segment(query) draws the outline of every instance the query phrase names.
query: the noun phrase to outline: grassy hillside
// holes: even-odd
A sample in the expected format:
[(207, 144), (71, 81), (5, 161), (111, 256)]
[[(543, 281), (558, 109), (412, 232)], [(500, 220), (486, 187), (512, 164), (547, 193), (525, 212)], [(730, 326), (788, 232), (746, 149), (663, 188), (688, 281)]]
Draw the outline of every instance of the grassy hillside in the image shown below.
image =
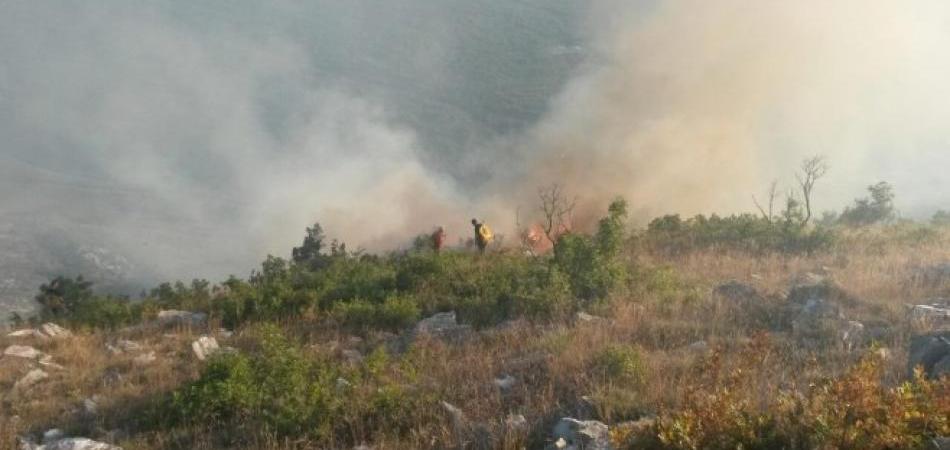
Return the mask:
[[(162, 285), (137, 302), (92, 295), (73, 279), (43, 286), (44, 320), (69, 326), (74, 334), (69, 338), (1, 337), (0, 347), (29, 344), (53, 359), (0, 357), (0, 449), (15, 448), (17, 439), (60, 427), (67, 436), (84, 436), (128, 448), (353, 448), (362, 445), (377, 449), (538, 448), (556, 444), (555, 425), (565, 416), (605, 423), (613, 448), (931, 448), (933, 439), (950, 434), (950, 378), (910, 372), (908, 352), (914, 337), (946, 328), (947, 319), (910, 314), (908, 305), (937, 303), (950, 294), (950, 231), (911, 224), (831, 231), (816, 241), (814, 229), (791, 238), (721, 224), (711, 228), (656, 227), (632, 232), (624, 227), (622, 204), (615, 204), (592, 233), (563, 235), (551, 254), (536, 256), (514, 248), (492, 248), (485, 255), (463, 248), (433, 252), (421, 238), (417, 249), (384, 255), (353, 254), (313, 229), (291, 260), (270, 258), (246, 280), (233, 278), (214, 286), (202, 281)], [(204, 361), (197, 358), (193, 344), (202, 336), (214, 337), (222, 348)], [(171, 309), (203, 312), (208, 316), (176, 322), (158, 312)], [(28, 387), (21, 381), (32, 368), (48, 375)]]

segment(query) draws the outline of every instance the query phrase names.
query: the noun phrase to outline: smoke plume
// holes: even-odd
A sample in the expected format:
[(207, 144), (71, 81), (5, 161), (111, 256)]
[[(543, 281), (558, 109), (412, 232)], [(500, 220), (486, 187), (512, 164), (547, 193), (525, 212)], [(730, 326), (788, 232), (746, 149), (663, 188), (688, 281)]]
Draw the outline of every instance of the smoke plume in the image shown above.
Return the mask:
[(950, 9), (945, 2), (921, 1), (906, 6), (884, 1), (786, 2), (660, 1), (648, 7), (608, 5), (591, 12), (590, 62), (551, 103), (550, 111), (530, 133), (529, 146), (536, 182), (559, 180), (582, 196), (595, 200), (623, 194), (644, 217), (670, 212), (693, 213), (750, 211), (752, 193), (761, 195), (771, 180), (777, 179), (788, 189), (795, 187), (794, 173), (801, 160), (812, 155), (825, 155), (832, 170), (816, 191), (820, 208), (837, 209), (862, 192), (863, 187), (883, 178), (896, 185), (902, 209), (911, 214), (950, 203), (950, 183), (937, 167), (947, 167), (950, 107), (945, 101), (950, 61), (941, 54), (950, 42)]
[(0, 213), (20, 236), (35, 229), (77, 244), (108, 247), (131, 262), (149, 280), (247, 273), (266, 253), (285, 255), (314, 221), (353, 247), (381, 250), (405, 245), (414, 235), (444, 224), (451, 243), (470, 234), (469, 218), (478, 216), (503, 234), (514, 234), (515, 210), (528, 222), (537, 211), (536, 188), (556, 181), (578, 196), (580, 217), (592, 216), (617, 194), (627, 197), (638, 221), (663, 213), (735, 212), (751, 209), (751, 195), (760, 193), (775, 178), (791, 189), (797, 164), (805, 156), (825, 154), (832, 169), (816, 188), (818, 209), (840, 208), (871, 183), (884, 179), (895, 184), (901, 209), (911, 214), (950, 204), (948, 82), (950, 78), (950, 6), (940, 1), (716, 1), (595, 2), (482, 0), (477, 2), (371, 1), (301, 3), (287, 0), (263, 7), (254, 2), (158, 2), (144, 8), (123, 2), (5, 2), (0, 7)]

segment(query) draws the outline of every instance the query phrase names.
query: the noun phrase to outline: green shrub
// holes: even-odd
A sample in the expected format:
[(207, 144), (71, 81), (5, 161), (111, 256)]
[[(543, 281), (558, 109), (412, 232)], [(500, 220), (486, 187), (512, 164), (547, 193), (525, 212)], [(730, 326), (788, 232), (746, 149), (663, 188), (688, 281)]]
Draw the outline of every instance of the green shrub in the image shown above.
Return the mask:
[(856, 199), (853, 206), (847, 207), (841, 214), (839, 219), (843, 224), (851, 226), (865, 226), (892, 220), (896, 214), (893, 202), (895, 196), (891, 185), (883, 181), (874, 185), (868, 186), (869, 197)]
[(382, 303), (373, 303), (367, 300), (359, 299), (348, 302), (337, 303), (333, 308), (332, 315), (345, 325), (357, 328), (375, 328), (396, 331), (408, 327), (417, 321), (420, 316), (420, 310), (411, 298), (394, 296), (387, 299)]
[(332, 308), (335, 302), (360, 298), (375, 302), (381, 302), (390, 296), (396, 293), (396, 271), (386, 260), (371, 258), (338, 258), (319, 272), (310, 280), (311, 286), (320, 293), (320, 306), (324, 309)]
[(671, 254), (675, 254), (711, 248), (726, 248), (755, 253), (774, 251), (793, 253), (811, 253), (828, 249), (835, 243), (835, 236), (832, 230), (826, 227), (803, 227), (799, 218), (790, 216), (783, 220), (775, 219), (771, 220), (751, 214), (742, 214), (724, 217), (699, 215), (683, 221), (678, 215), (664, 216), (653, 220), (649, 225), (643, 237), (644, 243), (651, 249)]
[(128, 299), (102, 296), (96, 296), (80, 304), (66, 322), (75, 326), (83, 326), (113, 329), (140, 322), (142, 318), (145, 305), (141, 303), (132, 303)]
[(617, 198), (608, 208), (608, 215), (600, 221), (597, 233), (593, 236), (570, 233), (562, 235), (554, 245), (554, 264), (566, 275), (575, 296), (587, 300), (603, 299), (615, 288), (622, 283), (626, 275), (626, 268), (620, 259), (624, 237), (623, 222), (626, 217), (626, 201)]
[(641, 386), (645, 381), (645, 367), (640, 354), (635, 347), (624, 345), (610, 345), (596, 354), (592, 361), (594, 373), (608, 383), (615, 383), (630, 386)]
[(213, 358), (203, 371), (199, 379), (175, 392), (167, 411), (174, 422), (179, 424), (191, 421), (207, 424), (223, 424), (234, 426), (245, 424), (284, 436), (297, 436), (302, 435), (319, 436), (326, 435), (333, 425), (332, 418), (337, 414), (340, 403), (334, 396), (335, 371), (326, 365), (316, 364), (304, 358), (298, 348), (282, 335), (276, 326), (268, 325), (260, 329), (260, 352), (251, 356), (226, 354)]
[(932, 226), (933, 225), (939, 227), (946, 227), (950, 226), (950, 211), (944, 210), (937, 210), (933, 215), (930, 222)]
[[(381, 347), (370, 353), (358, 367), (345, 366), (326, 355), (307, 356), (298, 345), (283, 335), (277, 326), (267, 324), (256, 329), (256, 350), (246, 354), (217, 354), (206, 364), (197, 380), (177, 389), (159, 409), (156, 424), (189, 429), (196, 426), (223, 429), (220, 435), (232, 445), (262, 436), (276, 437), (282, 440), (319, 441), (333, 448), (349, 447), (377, 432), (394, 433), (409, 433), (421, 417), (425, 418), (435, 402), (433, 393), (409, 387), (417, 381), (411, 354), (399, 361), (392, 361)], [(359, 430), (364, 436), (353, 436), (351, 430)]]
[(676, 301), (690, 301), (697, 300), (701, 294), (700, 288), (688, 282), (674, 269), (670, 267), (653, 267), (643, 266), (636, 269), (631, 277), (631, 289), (638, 294), (652, 296), (665, 303)]
[[(524, 317), (534, 320), (550, 320), (562, 317), (580, 308), (579, 300), (585, 301), (602, 299), (622, 285), (627, 273), (622, 257), (626, 204), (622, 199), (612, 202), (594, 235), (568, 234), (558, 242), (553, 259), (503, 252), (479, 255), (468, 252), (428, 252), (410, 251), (377, 256), (346, 252), (344, 245), (333, 241), (325, 253), (323, 230), (317, 225), (308, 229), (303, 245), (294, 249), (292, 262), (269, 255), (246, 281), (233, 277), (210, 289), (207, 281), (164, 283), (151, 290), (141, 309), (132, 304), (95, 300), (85, 280), (60, 279), (41, 292), (47, 314), (97, 326), (114, 326), (136, 322), (151, 316), (155, 309), (182, 309), (206, 312), (232, 329), (248, 322), (262, 322), (299, 316), (315, 310), (332, 314), (347, 326), (384, 328), (397, 331), (422, 316), (445, 310), (457, 310), (461, 321), (477, 326), (488, 326), (516, 317)], [(90, 304), (81, 312), (78, 305), (84, 302)]]
[(74, 279), (60, 276), (53, 279), (47, 284), (42, 284), (39, 289), (39, 294), (34, 298), (40, 306), (40, 314), (42, 321), (67, 317), (75, 313), (81, 304), (93, 298), (92, 282), (86, 280), (80, 275)]

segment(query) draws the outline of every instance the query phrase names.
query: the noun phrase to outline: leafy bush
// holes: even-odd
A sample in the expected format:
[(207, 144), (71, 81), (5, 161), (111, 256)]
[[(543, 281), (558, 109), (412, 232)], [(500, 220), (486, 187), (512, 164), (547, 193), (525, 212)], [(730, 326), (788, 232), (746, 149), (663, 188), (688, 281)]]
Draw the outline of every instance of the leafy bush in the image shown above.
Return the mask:
[[(330, 313), (346, 325), (360, 328), (377, 327), (395, 330), (407, 326), (421, 316), (447, 310), (457, 310), (462, 321), (478, 326), (489, 326), (514, 317), (547, 320), (563, 317), (581, 307), (575, 300), (603, 299), (626, 279), (626, 268), (621, 258), (625, 236), (626, 203), (619, 199), (612, 203), (594, 235), (568, 234), (558, 242), (553, 260), (497, 251), (480, 257), (470, 252), (411, 251), (378, 256), (347, 252), (344, 245), (333, 241), (326, 252), (322, 227), (317, 224), (307, 229), (303, 244), (292, 251), (292, 261), (269, 255), (246, 281), (232, 277), (214, 288), (205, 280), (194, 280), (189, 286), (181, 282), (160, 284), (138, 303), (94, 297), (87, 282), (81, 280), (57, 279), (41, 293), (47, 314), (94, 326), (116, 326), (146, 319), (157, 309), (182, 309), (205, 312), (232, 328), (248, 322), (260, 322), (299, 316), (312, 312)], [(77, 305), (88, 303), (82, 312)]]
[(830, 248), (836, 238), (829, 228), (822, 227), (810, 228), (801, 225), (801, 220), (795, 213), (782, 220), (771, 220), (750, 214), (742, 214), (723, 217), (698, 215), (685, 221), (678, 215), (668, 215), (653, 220), (649, 225), (643, 239), (649, 248), (671, 254), (675, 254), (710, 248), (727, 248), (756, 253), (775, 251), (795, 253), (810, 253)]
[(944, 210), (939, 210), (935, 212), (931, 219), (931, 224), (935, 226), (942, 227), (946, 227), (950, 226), (950, 211)]
[(417, 321), (420, 316), (420, 310), (412, 299), (405, 297), (390, 297), (382, 303), (373, 303), (365, 300), (359, 299), (344, 303), (339, 303), (334, 306), (332, 313), (340, 322), (352, 327), (385, 329), (395, 331), (408, 327)]
[(86, 280), (80, 275), (74, 279), (60, 276), (53, 279), (47, 284), (42, 284), (39, 289), (39, 294), (34, 298), (40, 306), (40, 312), (42, 320), (56, 319), (72, 315), (77, 311), (82, 304), (93, 297), (92, 282)]
[(864, 198), (856, 199), (853, 206), (846, 208), (842, 213), (839, 220), (845, 225), (854, 226), (865, 226), (877, 223), (891, 221), (895, 216), (895, 211), (893, 203), (894, 197), (893, 189), (890, 184), (882, 181), (867, 188), (870, 196)]
[(141, 303), (132, 303), (128, 299), (105, 296), (96, 296), (78, 305), (71, 316), (65, 319), (66, 323), (77, 326), (83, 326), (113, 329), (140, 322), (145, 314), (143, 312), (150, 305)]
[(645, 266), (636, 268), (631, 275), (631, 283), (633, 291), (639, 296), (650, 295), (665, 303), (677, 300), (682, 301), (690, 301), (697, 300), (702, 294), (702, 290), (697, 286), (685, 280), (677, 271), (670, 267), (654, 267)]
[(593, 368), (596, 375), (600, 377), (607, 383), (617, 383), (630, 386), (639, 386), (645, 382), (645, 367), (639, 352), (633, 346), (617, 345), (610, 345), (596, 354), (593, 360)]
[(262, 325), (257, 332), (258, 351), (248, 354), (218, 354), (210, 360), (197, 380), (178, 389), (158, 411), (163, 422), (172, 426), (195, 425), (230, 429), (234, 433), (223, 433), (235, 442), (252, 437), (242, 430), (256, 430), (282, 438), (308, 439), (351, 444), (358, 436), (342, 435), (338, 431), (348, 424), (369, 433), (379, 430), (407, 430), (408, 418), (433, 401), (432, 396), (421, 392), (410, 393), (403, 383), (414, 381), (410, 358), (395, 365), (381, 349), (369, 354), (360, 367), (354, 368), (343, 366), (330, 359), (306, 356), (299, 346), (283, 335), (276, 325)]
[(602, 299), (625, 279), (626, 271), (620, 257), (624, 240), (624, 223), (627, 213), (627, 205), (623, 199), (618, 199), (610, 204), (607, 216), (600, 220), (597, 233), (593, 236), (570, 233), (562, 235), (554, 245), (554, 264), (568, 277), (574, 296), (587, 300)]
[(93, 294), (92, 283), (79, 276), (74, 279), (63, 277), (56, 277), (47, 284), (42, 285), (36, 299), (40, 306), (39, 321), (56, 321), (73, 326), (82, 326), (114, 329), (126, 325), (141, 321), (145, 310), (150, 306), (146, 303), (134, 303), (125, 298)]
[(249, 423), (261, 429), (266, 429), (281, 435), (300, 435), (304, 434), (325, 435), (332, 425), (330, 421), (339, 406), (339, 401), (333, 395), (335, 373), (330, 367), (313, 363), (305, 359), (298, 348), (282, 335), (276, 326), (266, 326), (261, 329), (260, 352), (252, 356), (226, 354), (212, 359), (199, 379), (175, 393), (171, 402), (169, 412), (176, 421), (193, 420), (209, 424), (220, 423), (228, 424)]

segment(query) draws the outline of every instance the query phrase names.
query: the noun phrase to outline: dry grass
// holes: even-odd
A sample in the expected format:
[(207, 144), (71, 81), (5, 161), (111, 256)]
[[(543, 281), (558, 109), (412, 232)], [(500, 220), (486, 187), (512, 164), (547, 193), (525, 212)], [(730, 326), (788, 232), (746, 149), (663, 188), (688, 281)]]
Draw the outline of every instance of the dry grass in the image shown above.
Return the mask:
[[(460, 345), (425, 339), (416, 343), (409, 355), (419, 376), (416, 388), (462, 408), (470, 420), (482, 424), (496, 436), (506, 436), (494, 442), (496, 448), (532, 448), (544, 441), (546, 431), (560, 417), (568, 415), (595, 417), (614, 423), (677, 407), (696, 374), (696, 367), (706, 353), (688, 346), (702, 339), (728, 361), (761, 328), (751, 312), (739, 310), (710, 294), (711, 288), (731, 278), (750, 284), (778, 305), (791, 280), (803, 272), (824, 272), (861, 303), (847, 313), (866, 323), (884, 323), (893, 330), (885, 345), (892, 352), (885, 371), (891, 383), (905, 376), (906, 341), (912, 330), (903, 315), (904, 304), (949, 294), (945, 286), (926, 286), (911, 281), (917, 269), (950, 260), (950, 245), (944, 235), (938, 240), (916, 245), (881, 244), (867, 245), (867, 237), (846, 239), (832, 252), (815, 256), (774, 255), (755, 257), (739, 253), (704, 251), (675, 257), (639, 256), (640, 266), (670, 266), (682, 281), (683, 291), (662, 293), (646, 292), (612, 299), (610, 304), (597, 310), (607, 320), (589, 323), (522, 324), (502, 330), (489, 330)], [(182, 329), (117, 333), (79, 332), (71, 339), (47, 341), (0, 337), (0, 346), (28, 343), (51, 355), (64, 370), (44, 368), (51, 377), (25, 392), (15, 393), (12, 385), (36, 364), (7, 357), (0, 359), (0, 450), (15, 449), (15, 436), (61, 427), (69, 434), (111, 440), (127, 448), (222, 448), (214, 430), (187, 429), (171, 432), (136, 426), (157, 398), (199, 375), (201, 365), (191, 354), (190, 343), (202, 330)], [(781, 331), (772, 332), (773, 350), (760, 362), (765, 386), (792, 386), (841, 371), (861, 356), (835, 348), (816, 350), (800, 347)], [(341, 436), (339, 442), (370, 442), (377, 449), (450, 448), (458, 444), (450, 421), (435, 403), (432, 411), (416, 411), (409, 433), (364, 430), (355, 420), (348, 436)], [(309, 351), (340, 356), (343, 348), (356, 348), (366, 354), (387, 336), (364, 336), (360, 341), (336, 329), (322, 328), (318, 320), (302, 320), (282, 325), (286, 332), (300, 339)], [(644, 383), (638, 387), (611, 382), (591, 368), (598, 351), (614, 344), (637, 349), (644, 362)], [(325, 448), (327, 443), (282, 441), (259, 430), (250, 430), (241, 444), (247, 448)], [(110, 356), (104, 346), (120, 337), (132, 339), (144, 346), (142, 351)], [(510, 413), (524, 414), (531, 430), (527, 436), (504, 432), (504, 419)], [(519, 381), (509, 394), (503, 396), (492, 380), (503, 375), (512, 375)], [(83, 399), (98, 397), (99, 413), (93, 416), (81, 412)], [(133, 363), (134, 356), (154, 350), (158, 360), (142, 367)], [(222, 343), (244, 349), (255, 344), (238, 336)], [(774, 394), (762, 387), (762, 399)]]

